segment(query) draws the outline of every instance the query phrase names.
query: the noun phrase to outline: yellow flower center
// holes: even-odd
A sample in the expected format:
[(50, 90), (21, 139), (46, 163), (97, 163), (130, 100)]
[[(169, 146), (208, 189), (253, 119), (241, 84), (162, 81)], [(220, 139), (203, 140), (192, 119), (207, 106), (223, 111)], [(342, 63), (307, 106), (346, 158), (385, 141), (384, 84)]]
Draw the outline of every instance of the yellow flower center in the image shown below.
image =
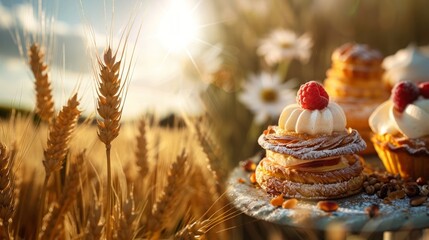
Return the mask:
[(278, 99), (278, 95), (276, 91), (274, 89), (268, 88), (262, 89), (260, 96), (263, 101), (263, 102), (270, 103), (274, 102)]
[(293, 45), (292, 43), (288, 42), (283, 42), (282, 41), (281, 46), (283, 49), (291, 48)]

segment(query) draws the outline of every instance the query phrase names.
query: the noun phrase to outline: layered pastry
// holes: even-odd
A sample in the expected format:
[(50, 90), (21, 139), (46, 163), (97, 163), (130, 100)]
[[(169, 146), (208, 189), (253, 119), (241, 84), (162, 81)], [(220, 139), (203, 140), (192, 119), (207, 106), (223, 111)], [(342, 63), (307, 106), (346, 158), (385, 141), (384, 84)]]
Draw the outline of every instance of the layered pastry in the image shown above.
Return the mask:
[(388, 99), (389, 93), (382, 81), (384, 70), (382, 66), (383, 57), (380, 52), (367, 46), (362, 44), (346, 43), (334, 51), (332, 55), (332, 63), (331, 68), (327, 70), (326, 77), (324, 84), (326, 90), (333, 100), (337, 102), (343, 109), (348, 121), (348, 126), (357, 130), (366, 142), (368, 146), (362, 154), (376, 153), (370, 141), (371, 135), (371, 130), (368, 124), (368, 119), (371, 113), (383, 102)]
[(429, 82), (422, 83), (418, 85), (408, 81), (404, 81), (396, 84), (392, 90), (392, 95), (390, 99), (379, 106), (370, 117), (369, 123), (374, 133), (372, 140), (379, 156), (388, 172), (399, 174), (405, 178), (414, 178), (423, 177), (429, 180)]
[(286, 106), (280, 115), (277, 126), (269, 126), (258, 139), (258, 143), (266, 150), (266, 156), (260, 162), (255, 170), (257, 183), (268, 193), (274, 195), (280, 194), (290, 198), (317, 199), (328, 199), (345, 197), (360, 192), (363, 179), (363, 161), (356, 153), (365, 149), (366, 145), (357, 131), (346, 127), (346, 117), (340, 106), (331, 100), (322, 85), (314, 81), (310, 81), (300, 87), (297, 97), (297, 103)]
[(390, 89), (397, 83), (401, 81), (410, 81), (416, 83), (424, 82), (429, 80), (429, 55), (425, 53), (419, 48), (414, 45), (410, 45), (406, 48), (400, 50), (393, 55), (389, 56), (385, 58), (382, 65), (385, 69), (384, 80)]

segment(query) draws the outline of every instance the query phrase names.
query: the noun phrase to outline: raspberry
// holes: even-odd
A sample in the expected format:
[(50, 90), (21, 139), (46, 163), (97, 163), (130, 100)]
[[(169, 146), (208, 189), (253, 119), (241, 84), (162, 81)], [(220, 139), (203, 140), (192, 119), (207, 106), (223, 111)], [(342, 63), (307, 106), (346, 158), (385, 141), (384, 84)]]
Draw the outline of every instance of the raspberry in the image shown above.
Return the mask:
[(413, 83), (408, 81), (404, 81), (396, 84), (392, 90), (392, 98), (394, 105), (394, 107), (397, 111), (402, 112), (404, 111), (407, 105), (415, 101), (419, 96), (419, 89), (416, 84)]
[(316, 109), (320, 110), (324, 108), (328, 105), (329, 101), (329, 96), (321, 84), (315, 81), (309, 81), (300, 87), (297, 94), (297, 101), (300, 106), (305, 109), (311, 110), (315, 110)]
[(421, 95), (425, 98), (429, 98), (429, 82), (423, 82), (419, 84), (420, 95)]

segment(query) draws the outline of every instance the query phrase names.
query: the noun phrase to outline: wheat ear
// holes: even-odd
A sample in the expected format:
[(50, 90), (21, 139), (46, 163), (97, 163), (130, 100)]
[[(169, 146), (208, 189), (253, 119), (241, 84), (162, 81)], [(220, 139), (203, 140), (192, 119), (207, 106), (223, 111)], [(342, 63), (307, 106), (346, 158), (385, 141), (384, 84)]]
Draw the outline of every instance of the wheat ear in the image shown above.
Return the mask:
[(74, 94), (68, 101), (67, 105), (62, 108), (57, 117), (50, 126), (48, 139), (46, 148), (44, 151), (44, 156), (45, 160), (43, 162), (46, 171), (46, 175), (50, 175), (52, 173), (61, 169), (63, 162), (68, 151), (69, 146), (69, 142), (76, 125), (81, 112), (78, 108), (79, 103), (77, 99), (77, 94)]
[(111, 194), (112, 190), (111, 169), (111, 158), (110, 160), (111, 143), (119, 134), (122, 109), (121, 94), (122, 96), (122, 85), (119, 73), (121, 61), (116, 59), (116, 54), (112, 54), (112, 49), (108, 47), (103, 56), (103, 62), (99, 60), (100, 73), (97, 83), (97, 91), (98, 95), (97, 110), (99, 115), (102, 119), (98, 121), (98, 137), (106, 145), (107, 172), (106, 205), (107, 209), (105, 213), (106, 224), (105, 228), (106, 232), (106, 238), (111, 238), (111, 225), (112, 203), (112, 198)]
[(35, 79), (36, 101), (36, 112), (42, 120), (49, 123), (54, 116), (54, 103), (52, 93), (51, 85), (47, 71), (47, 66), (44, 60), (44, 54), (40, 47), (35, 42), (30, 46), (29, 53), (29, 63), (30, 67)]
[(58, 202), (59, 204), (54, 206), (51, 211), (50, 216), (47, 221), (42, 234), (42, 239), (58, 239), (64, 237), (59, 236), (62, 225), (65, 215), (75, 201), (77, 197), (77, 195), (81, 189), (81, 185), (85, 182), (86, 178), (86, 174), (82, 174), (84, 171), (84, 164), (85, 150), (76, 156), (76, 160), (71, 164), (69, 174), (66, 182), (64, 186), (62, 196)]
[(139, 171), (140, 177), (145, 178), (147, 175), (149, 171), (148, 160), (148, 153), (146, 135), (146, 122), (144, 118), (142, 118), (139, 122), (138, 130), (138, 134), (136, 138), (137, 145), (136, 154), (135, 152), (136, 159), (136, 163), (139, 168)]
[(80, 112), (78, 108), (79, 103), (77, 99), (77, 94), (74, 94), (68, 101), (67, 105), (63, 107), (61, 111), (58, 114), (57, 118), (50, 123), (49, 134), (46, 148), (44, 151), (44, 159), (43, 164), (45, 168), (45, 178), (42, 189), (40, 200), (38, 226), (36, 232), (36, 236), (39, 236), (39, 232), (42, 224), (42, 218), (44, 215), (45, 198), (48, 184), (51, 174), (60, 170), (62, 166), (69, 147), (69, 142), (76, 125)]
[(167, 225), (168, 226), (172, 219), (172, 213), (177, 213), (177, 208), (181, 201), (181, 197), (183, 197), (183, 192), (179, 189), (186, 185), (186, 177), (188, 173), (188, 169), (187, 165), (188, 157), (184, 150), (182, 152), (171, 165), (168, 174), (167, 181), (159, 198), (154, 205), (152, 209), (152, 216), (150, 220), (149, 228), (150, 228), (151, 239), (159, 239), (161, 233)]
[(0, 225), (0, 239), (13, 239), (10, 235), (10, 231), (9, 227), (12, 222), (12, 217), (14, 213), (14, 198), (15, 200), (14, 191), (13, 173), (12, 170), (13, 162), (11, 161), (9, 153), (4, 144), (0, 143)]

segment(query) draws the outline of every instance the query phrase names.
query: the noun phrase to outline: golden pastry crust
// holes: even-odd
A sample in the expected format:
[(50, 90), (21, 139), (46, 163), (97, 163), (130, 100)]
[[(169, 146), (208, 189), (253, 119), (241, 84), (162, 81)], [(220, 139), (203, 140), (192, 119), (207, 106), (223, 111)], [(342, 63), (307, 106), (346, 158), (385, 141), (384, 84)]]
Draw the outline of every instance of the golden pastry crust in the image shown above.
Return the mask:
[[(364, 178), (363, 174), (360, 173), (354, 176), (351, 174), (344, 174), (352, 177), (349, 178), (345, 178), (339, 181), (327, 183), (323, 183), (320, 176), (318, 177), (313, 176), (313, 178), (307, 180), (320, 180), (315, 182), (311, 181), (307, 182), (295, 182), (285, 178), (281, 178), (270, 174), (265, 168), (267, 160), (265, 159), (258, 166), (255, 173), (258, 184), (268, 193), (274, 195), (282, 194), (286, 197), (292, 198), (315, 199), (332, 199), (346, 197), (357, 193), (361, 191)], [(360, 161), (356, 161), (354, 165), (358, 166), (357, 168), (361, 167)], [(343, 171), (349, 171), (348, 169)], [(328, 179), (327, 177), (322, 179)], [(324, 173), (328, 175), (330, 174)]]
[(283, 133), (277, 126), (269, 126), (259, 138), (258, 141), (259, 145), (265, 149), (279, 153), (290, 155), (296, 158), (303, 159), (318, 159), (356, 153), (365, 149), (366, 148), (366, 144), (357, 131), (352, 129), (342, 132), (333, 132), (332, 135), (318, 135), (298, 134), (294, 132)]
[(368, 45), (362, 44), (350, 43), (346, 43), (336, 49), (332, 55), (332, 61), (334, 62), (339, 61), (337, 62), (342, 62), (350, 64), (368, 66), (374, 65), (376, 66), (381, 65), (383, 59), (383, 55), (378, 50), (372, 49)]
[[(279, 164), (275, 159), (265, 158), (259, 163), (259, 169), (256, 170), (260, 172), (261, 170), (262, 174), (269, 175), (275, 178), (283, 180), (287, 179), (289, 181), (299, 183), (325, 184), (334, 183), (345, 181), (358, 176), (362, 173), (363, 169), (361, 162), (362, 160), (357, 155), (353, 154), (344, 156), (345, 163), (343, 168), (338, 169), (330, 171), (307, 171), (304, 169), (302, 169), (298, 166), (286, 167)], [(323, 165), (323, 162), (328, 161), (332, 161), (335, 163), (335, 158), (331, 160), (322, 160), (315, 162), (310, 163), (313, 165)], [(314, 167), (317, 169), (324, 168), (322, 167)], [(337, 158), (339, 160), (342, 158)]]

